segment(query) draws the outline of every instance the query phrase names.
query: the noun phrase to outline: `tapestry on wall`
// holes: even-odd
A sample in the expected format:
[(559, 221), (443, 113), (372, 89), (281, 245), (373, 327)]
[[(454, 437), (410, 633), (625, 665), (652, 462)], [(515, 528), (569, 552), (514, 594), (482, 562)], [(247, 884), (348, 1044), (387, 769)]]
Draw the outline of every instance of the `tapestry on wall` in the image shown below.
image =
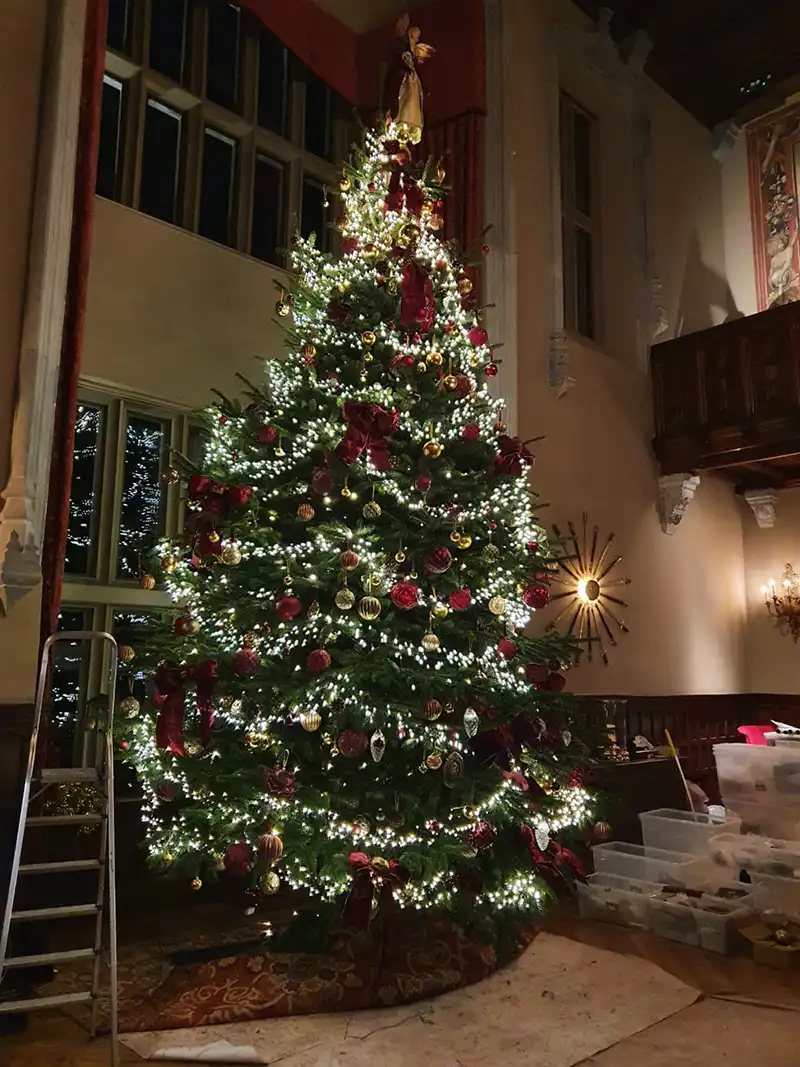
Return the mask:
[(757, 296), (760, 311), (800, 300), (800, 250), (798, 246), (798, 190), (800, 186), (800, 102), (796, 102), (763, 118), (748, 128), (747, 137)]

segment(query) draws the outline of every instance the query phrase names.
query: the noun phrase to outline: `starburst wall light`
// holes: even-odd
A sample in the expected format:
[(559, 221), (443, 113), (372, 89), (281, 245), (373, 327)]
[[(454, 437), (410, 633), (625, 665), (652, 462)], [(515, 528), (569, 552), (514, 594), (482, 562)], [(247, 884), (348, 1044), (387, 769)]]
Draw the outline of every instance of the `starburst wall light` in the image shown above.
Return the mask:
[(628, 633), (628, 628), (618, 612), (628, 604), (612, 591), (631, 583), (629, 578), (616, 576), (614, 572), (623, 559), (621, 555), (612, 555), (614, 533), (609, 534), (601, 544), (598, 525), (589, 530), (587, 513), (582, 516), (582, 529), (580, 535), (572, 522), (568, 522), (566, 535), (554, 524), (552, 530), (567, 553), (557, 559), (557, 568), (552, 575), (553, 584), (562, 586), (564, 591), (555, 593), (550, 598), (552, 603), (565, 602), (550, 626), (557, 629), (562, 619), (569, 619), (565, 634), (574, 638), (580, 644), (575, 656), (576, 665), (584, 652), (591, 663), (597, 653), (604, 664), (608, 664), (608, 647), (617, 647), (617, 633)]

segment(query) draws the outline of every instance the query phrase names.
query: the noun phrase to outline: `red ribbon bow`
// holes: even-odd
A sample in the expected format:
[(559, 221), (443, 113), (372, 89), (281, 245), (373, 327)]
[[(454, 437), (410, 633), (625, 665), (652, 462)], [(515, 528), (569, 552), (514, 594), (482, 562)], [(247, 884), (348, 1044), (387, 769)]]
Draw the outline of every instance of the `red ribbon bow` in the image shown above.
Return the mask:
[(189, 479), (187, 489), (190, 500), (201, 504), (203, 512), (218, 515), (226, 516), (231, 510), (245, 506), (250, 500), (253, 491), (251, 486), (237, 485), (229, 486), (219, 482), (206, 475), (194, 474)]
[(495, 473), (501, 475), (518, 476), (522, 474), (524, 467), (529, 467), (533, 461), (533, 456), (520, 439), (506, 435), (501, 435), (498, 439), (499, 454), (495, 461), (494, 467)]
[(387, 470), (389, 465), (389, 453), (386, 438), (397, 431), (399, 424), (399, 416), (395, 410), (387, 411), (376, 405), (353, 401), (347, 401), (343, 407), (343, 414), (348, 426), (346, 433), (336, 449), (336, 456), (347, 464), (354, 463), (366, 448), (372, 464), (378, 469)]
[(525, 824), (522, 828), (523, 843), (527, 846), (534, 867), (555, 891), (562, 890), (567, 883), (562, 869), (567, 866), (575, 878), (585, 882), (585, 876), (581, 863), (573, 852), (554, 840), (550, 840), (545, 851), (540, 850), (536, 842), (535, 835), (531, 827)]
[(346, 923), (361, 929), (366, 928), (374, 914), (383, 909), (385, 916), (390, 915), (394, 908), (394, 890), (404, 886), (408, 880), (408, 873), (394, 860), (387, 861), (376, 857), (371, 860), (365, 853), (351, 852), (347, 860), (354, 869), (354, 880), (344, 908), (343, 918)]
[(402, 292), (399, 319), (400, 326), (404, 328), (415, 327), (419, 333), (426, 333), (433, 327), (436, 311), (436, 305), (432, 283), (427, 271), (414, 261), (403, 265), (402, 276)]
[(157, 670), (155, 676), (156, 691), (151, 701), (158, 712), (156, 724), (156, 745), (174, 755), (185, 755), (183, 731), (185, 712), (185, 692), (187, 684), (195, 684), (197, 706), (200, 716), (200, 740), (205, 747), (210, 743), (214, 717), (213, 698), (216, 680), (217, 663), (211, 659), (191, 666), (179, 667), (163, 664)]

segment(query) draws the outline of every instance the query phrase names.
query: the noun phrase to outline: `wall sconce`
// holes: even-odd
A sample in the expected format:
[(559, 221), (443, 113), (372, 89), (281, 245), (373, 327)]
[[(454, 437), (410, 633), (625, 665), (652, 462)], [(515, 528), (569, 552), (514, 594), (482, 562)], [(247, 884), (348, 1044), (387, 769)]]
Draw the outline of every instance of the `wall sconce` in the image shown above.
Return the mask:
[(783, 633), (790, 633), (796, 644), (800, 638), (800, 577), (789, 562), (787, 563), (779, 587), (774, 580), (770, 580), (769, 584), (761, 588), (765, 598), (765, 605), (770, 615), (774, 618), (779, 629)]
[(570, 615), (566, 633), (574, 638), (583, 646), (576, 659), (585, 648), (588, 661), (592, 662), (595, 649), (599, 652), (602, 663), (609, 664), (606, 643), (614, 648), (618, 643), (612, 626), (621, 633), (628, 633), (627, 625), (618, 615), (616, 609), (628, 607), (626, 603), (610, 590), (630, 584), (630, 578), (615, 577), (613, 573), (622, 560), (622, 556), (610, 555), (615, 534), (609, 534), (601, 544), (597, 525), (589, 533), (587, 516), (585, 512), (582, 519), (582, 534), (578, 534), (572, 522), (568, 523), (569, 536), (565, 537), (557, 526), (552, 526), (556, 537), (563, 542), (571, 543), (572, 552), (558, 559), (558, 572), (553, 575), (553, 581), (563, 586), (565, 591), (551, 596), (551, 601), (567, 601), (551, 625), (555, 628), (563, 616)]

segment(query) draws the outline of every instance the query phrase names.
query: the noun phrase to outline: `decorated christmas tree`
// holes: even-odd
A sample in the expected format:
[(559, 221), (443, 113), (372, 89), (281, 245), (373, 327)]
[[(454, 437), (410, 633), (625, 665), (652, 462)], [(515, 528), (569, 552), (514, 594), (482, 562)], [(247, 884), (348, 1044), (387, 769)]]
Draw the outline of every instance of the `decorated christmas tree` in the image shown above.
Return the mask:
[(149, 846), (154, 863), (174, 868), (199, 888), (219, 870), (242, 878), (251, 898), (295, 888), (354, 924), (365, 924), (386, 905), (466, 915), (528, 916), (542, 909), (551, 887), (580, 873), (569, 843), (593, 812), (579, 773), (590, 754), (587, 730), (566, 693), (561, 669), (573, 656), (567, 641), (553, 633), (525, 636), (533, 613), (546, 605), (552, 554), (532, 503), (530, 450), (502, 425), (503, 404), (488, 388), (498, 369), (473, 277), (453, 246), (440, 238), (446, 174), (441, 162), (417, 160), (423, 109), (414, 62), (426, 57), (411, 35), (400, 110), (380, 131), (368, 133), (341, 178), (341, 252), (337, 259), (299, 238), (291, 249), (292, 286), (280, 294), (276, 313), (286, 332), (286, 357), (265, 360), (263, 383), (248, 384), (245, 403), (222, 399), (209, 415), (210, 436), (202, 471), (185, 471), (186, 527), (182, 540), (160, 546), (157, 565), (176, 606), (167, 623), (143, 636), (137, 661), (153, 679), (152, 706), (123, 701), (123, 750), (143, 784)]

